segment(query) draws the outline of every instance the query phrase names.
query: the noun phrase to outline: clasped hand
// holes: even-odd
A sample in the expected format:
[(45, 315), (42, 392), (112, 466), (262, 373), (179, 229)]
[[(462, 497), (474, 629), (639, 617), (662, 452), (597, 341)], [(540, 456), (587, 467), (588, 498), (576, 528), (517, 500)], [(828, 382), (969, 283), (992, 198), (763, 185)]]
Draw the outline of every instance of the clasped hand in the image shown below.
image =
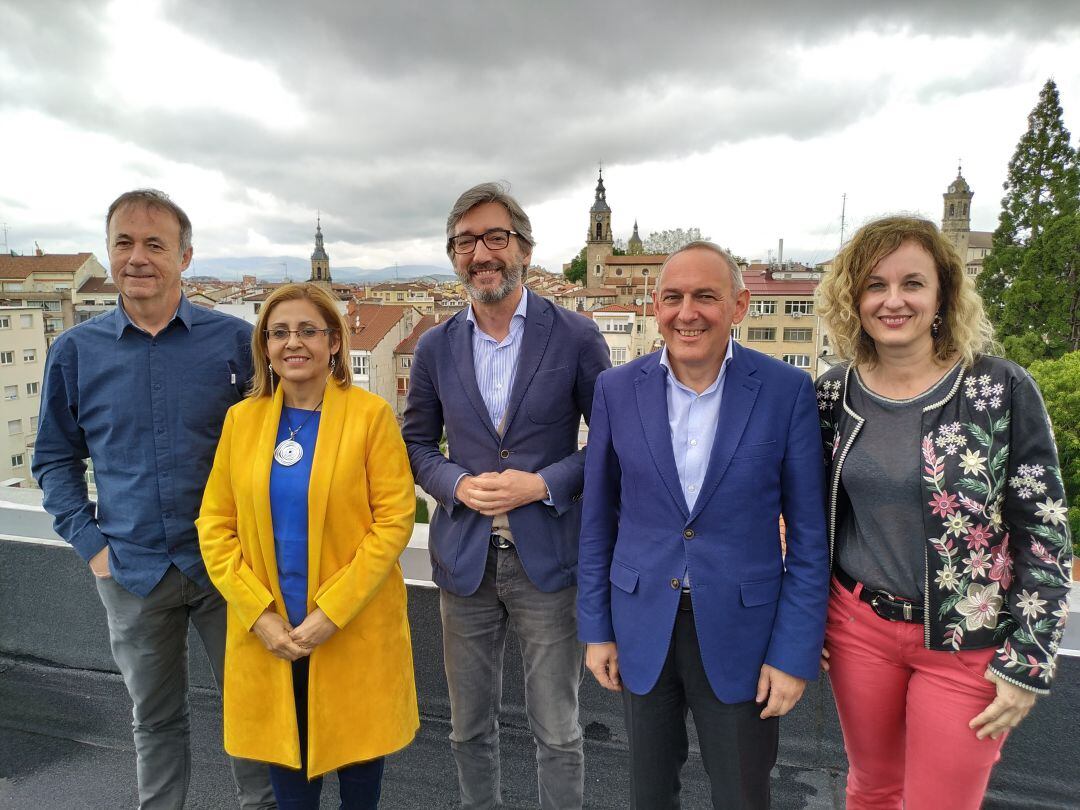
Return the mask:
[(260, 639), (268, 650), (277, 657), (290, 661), (295, 661), (310, 654), (314, 648), (328, 640), (338, 629), (320, 608), (316, 608), (300, 625), (294, 628), (288, 621), (271, 609), (264, 610), (251, 629)]
[(464, 505), (486, 516), (502, 514), (529, 503), (545, 500), (548, 496), (547, 486), (543, 478), (539, 474), (510, 469), (499, 472), (488, 472), (475, 476), (467, 475), (461, 478), (455, 492), (455, 497)]

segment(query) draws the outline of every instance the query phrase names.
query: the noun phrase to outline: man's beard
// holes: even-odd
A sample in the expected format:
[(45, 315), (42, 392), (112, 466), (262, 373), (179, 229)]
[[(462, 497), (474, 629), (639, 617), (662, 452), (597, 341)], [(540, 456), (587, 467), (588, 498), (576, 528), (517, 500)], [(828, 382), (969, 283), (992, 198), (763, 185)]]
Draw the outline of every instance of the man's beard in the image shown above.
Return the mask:
[[(496, 303), (506, 298), (516, 289), (522, 279), (522, 268), (499, 261), (489, 261), (483, 263), (471, 264), (464, 273), (458, 273), (468, 296), (479, 303), (490, 304)], [(472, 283), (471, 272), (492, 269), (501, 271), (503, 276), (502, 284), (494, 288), (479, 288)]]

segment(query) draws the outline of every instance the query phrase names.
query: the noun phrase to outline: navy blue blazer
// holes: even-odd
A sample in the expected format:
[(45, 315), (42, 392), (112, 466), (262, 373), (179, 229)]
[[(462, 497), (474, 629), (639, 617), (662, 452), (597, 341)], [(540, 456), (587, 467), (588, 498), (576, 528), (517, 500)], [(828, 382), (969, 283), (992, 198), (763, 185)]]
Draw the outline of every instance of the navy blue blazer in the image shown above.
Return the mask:
[[(602, 374), (597, 382), (590, 429), (580, 547), (578, 611), (580, 639), (588, 643), (617, 642), (620, 676), (632, 693), (645, 694), (655, 686), (669, 647), (685, 571), (689, 571), (695, 623), (704, 667), (715, 695), (726, 704), (753, 700), (762, 663), (807, 680), (817, 678), (827, 608), (829, 568), (824, 509), (825, 493), (815, 392), (808, 373), (736, 344), (726, 377), (714, 444), (701, 491), (692, 512), (685, 503), (676, 467), (667, 412), (666, 377), (657, 352)], [(782, 556), (778, 522), (785, 516), (787, 553)]]
[[(402, 432), (417, 483), (439, 502), (429, 528), (429, 548), (436, 585), (458, 595), (471, 595), (481, 583), (487, 557), (492, 520), (455, 501), (454, 490), (461, 475), (513, 469), (541, 473), (548, 486), (553, 506), (537, 501), (511, 511), (508, 516), (520, 560), (531, 582), (542, 591), (552, 592), (575, 584), (585, 450), (577, 450), (581, 415), (589, 420), (596, 377), (611, 364), (607, 346), (593, 321), (530, 293), (515, 379), (507, 409), (502, 437), (492, 423), (476, 381), (472, 348), (472, 326), (463, 311), (425, 333), (416, 347)], [(444, 428), (448, 445), (448, 458), (439, 450)]]

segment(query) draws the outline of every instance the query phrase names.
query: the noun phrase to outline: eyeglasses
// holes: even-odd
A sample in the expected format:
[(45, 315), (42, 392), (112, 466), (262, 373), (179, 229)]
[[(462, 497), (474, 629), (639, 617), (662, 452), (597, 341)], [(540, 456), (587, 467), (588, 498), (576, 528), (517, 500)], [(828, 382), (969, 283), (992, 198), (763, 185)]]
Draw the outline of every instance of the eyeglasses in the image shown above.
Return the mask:
[(264, 331), (268, 340), (279, 342), (287, 341), (291, 335), (297, 335), (301, 340), (306, 342), (313, 340), (320, 334), (328, 336), (335, 330), (329, 328), (323, 329), (319, 329), (312, 327), (306, 327), (296, 330), (292, 330), (281, 328), (277, 328)]
[(501, 228), (493, 228), (480, 235), (464, 234), (449, 238), (448, 244), (456, 254), (469, 254), (474, 252), (478, 240), (482, 240), (485, 246), (492, 250), (502, 250), (508, 246), (510, 235), (519, 236), (518, 232)]

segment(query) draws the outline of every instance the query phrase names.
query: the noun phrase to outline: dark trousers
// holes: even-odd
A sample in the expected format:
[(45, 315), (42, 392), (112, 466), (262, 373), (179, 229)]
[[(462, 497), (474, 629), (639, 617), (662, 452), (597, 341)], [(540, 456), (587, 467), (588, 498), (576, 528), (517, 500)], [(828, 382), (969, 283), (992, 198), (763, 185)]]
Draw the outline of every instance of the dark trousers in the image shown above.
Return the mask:
[[(293, 663), (294, 692), (298, 722), (302, 767), (298, 770), (273, 765), (269, 765), (271, 784), (280, 810), (319, 810), (323, 778), (319, 777), (309, 781), (307, 777), (307, 703), (309, 659), (305, 657)], [(340, 790), (340, 798), (342, 810), (375, 810), (379, 802), (384, 764), (384, 757), (342, 768), (337, 771)]]
[(679, 609), (669, 650), (656, 686), (649, 693), (639, 696), (623, 688), (624, 710), (630, 753), (632, 807), (636, 810), (675, 810), (680, 807), (680, 771), (688, 756), (687, 712), (693, 712), (703, 763), (710, 781), (713, 808), (728, 810), (753, 810), (770, 807), (770, 773), (776, 761), (779, 736), (779, 718), (760, 719), (761, 706), (753, 701), (725, 705), (714, 695), (703, 667), (692, 610)]

